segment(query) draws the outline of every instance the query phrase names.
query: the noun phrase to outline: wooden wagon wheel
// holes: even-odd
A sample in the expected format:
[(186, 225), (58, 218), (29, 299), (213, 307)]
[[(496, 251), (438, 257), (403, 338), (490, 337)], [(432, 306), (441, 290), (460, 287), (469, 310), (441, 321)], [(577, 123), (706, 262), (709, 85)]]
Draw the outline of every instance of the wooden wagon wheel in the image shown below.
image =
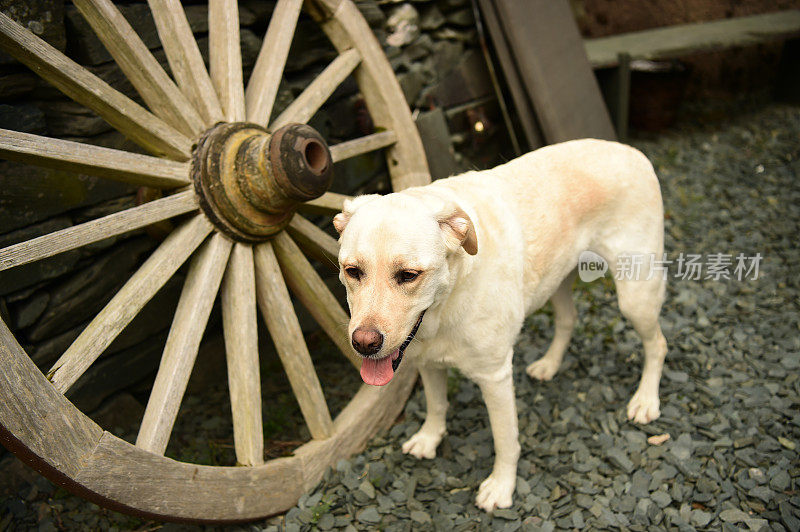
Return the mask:
[[(369, 437), (399, 414), (415, 380), (415, 371), (405, 370), (387, 388), (362, 387), (337, 418), (332, 420), (290, 299), (287, 285), (346, 356), (357, 366), (342, 326), (349, 318), (300, 250), (317, 257), (336, 257), (337, 242), (294, 210), (331, 213), (339, 211), (345, 196), (326, 192), (333, 162), (385, 147), (393, 187), (397, 189), (430, 181), (422, 145), (394, 74), (366, 23), (351, 0), (278, 0), (252, 75), (245, 88), (242, 75), (237, 2), (230, 0), (209, 0), (210, 67), (207, 71), (179, 0), (148, 0), (175, 80), (169, 77), (110, 0), (73, 1), (151, 110), (146, 110), (1, 13), (0, 46), (74, 100), (94, 110), (118, 130), (154, 155), (148, 156), (0, 129), (0, 157), (163, 189), (166, 197), (0, 250), (1, 271), (187, 213), (188, 219), (172, 231), (45, 375), (38, 370), (6, 326), (0, 321), (0, 442), (53, 481), (113, 509), (156, 518), (217, 522), (255, 519), (287, 509), (320, 479), (329, 464), (362, 448)], [(192, 258), (135, 447), (100, 428), (63, 395), (183, 263)], [(217, 291), (221, 296), (236, 454), (240, 467), (217, 467), (178, 462), (163, 456)], [(264, 462), (257, 338), (257, 306), (262, 312), (312, 438), (290, 456)], [(316, 20), (339, 54), (285, 111), (269, 120), (301, 7)], [(378, 133), (330, 146), (305, 123), (351, 72), (358, 83)]]

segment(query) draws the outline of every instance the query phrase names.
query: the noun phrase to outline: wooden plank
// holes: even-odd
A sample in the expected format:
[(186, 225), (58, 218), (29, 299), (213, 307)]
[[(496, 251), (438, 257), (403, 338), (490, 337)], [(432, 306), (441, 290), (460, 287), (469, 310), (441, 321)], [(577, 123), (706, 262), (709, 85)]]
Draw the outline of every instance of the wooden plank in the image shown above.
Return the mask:
[(296, 213), (292, 218), (287, 229), (296, 242), (309, 254), (315, 258), (321, 263), (329, 267), (336, 272), (339, 268), (338, 262), (339, 242), (310, 221)]
[(582, 40), (567, 0), (493, 0), (502, 26), (510, 45), (510, 51), (518, 66), (521, 79), (532, 102), (546, 141), (552, 143), (586, 137), (614, 140), (615, 135), (613, 126), (592, 70), (586, 57)]
[[(20, 346), (5, 323), (0, 318), (0, 420), (0, 444), (17, 453), (38, 471), (43, 472), (42, 465), (56, 470), (66, 475), (76, 475), (83, 465), (83, 458), (92, 451), (103, 432), (100, 427), (82, 414), (57, 391), (50, 384)], [(45, 464), (35, 464), (30, 461), (31, 454), (42, 459)]]
[(255, 273), (252, 246), (237, 242), (231, 253), (221, 289), (223, 323), (236, 456), (239, 464), (251, 466), (263, 463), (264, 454), (257, 321), (255, 290)]
[(501, 26), (495, 5), (492, 0), (478, 0), (480, 5), (482, 15), (490, 34), (494, 49), (499, 61), (517, 113), (517, 118), (521, 125), (527, 141), (527, 147), (530, 151), (544, 145), (541, 130), (536, 118), (536, 114), (522, 81), (516, 61), (511, 51), (509, 42)]
[(412, 186), (423, 185), (430, 183), (430, 174), (422, 144), (396, 77), (372, 31), (354, 3), (349, 1), (326, 0), (318, 2), (319, 11), (311, 13), (321, 24), (323, 30), (340, 53), (350, 49), (357, 49), (362, 59), (360, 66), (354, 73), (377, 131), (390, 130), (395, 132), (398, 141), (386, 149), (387, 161), (394, 191)]
[(38, 166), (92, 175), (138, 185), (160, 188), (172, 188), (190, 184), (188, 163), (184, 163), (92, 145), (41, 136), (4, 129), (0, 129), (0, 157), (6, 159)]
[[(160, 39), (165, 51), (172, 74), (181, 90), (198, 111), (206, 127), (223, 120), (223, 112), (202, 57), (198, 46), (179, 0), (148, 0)], [(233, 14), (238, 17), (238, 11)]]
[(302, 4), (302, 0), (278, 0), (269, 23), (268, 29), (245, 92), (247, 120), (257, 124), (268, 124), (292, 40)]
[(93, 110), (115, 128), (152, 153), (182, 161), (188, 160), (191, 152), (191, 140), (131, 100), (42, 40), (0, 12), (0, 47), (52, 84), (67, 96)]
[(335, 90), (355, 69), (361, 61), (360, 55), (357, 50), (351, 49), (343, 52), (326, 67), (280, 115), (270, 125), (270, 130), (274, 131), (285, 125), (293, 122), (300, 123), (306, 123), (316, 112)]
[(191, 374), (205, 328), (222, 279), (233, 243), (220, 233), (215, 233), (198, 251), (191, 264), (172, 323), (155, 380), (136, 441), (136, 447), (158, 454), (164, 454)]
[(256, 270), (256, 293), (259, 308), (266, 323), (309, 430), (314, 439), (326, 439), (333, 434), (333, 426), (329, 411), (288, 292), (285, 284), (271, 243), (267, 242), (254, 247)]
[(246, 117), (241, 55), (238, 4), (237, 0), (209, 0), (209, 55), (210, 73), (213, 84), (219, 97), (225, 118), (228, 122), (237, 122), (244, 121)]
[(125, 18), (110, 0), (74, 0), (74, 4), (92, 27), (97, 36), (107, 49), (152, 112), (186, 135), (194, 137), (204, 129), (204, 123), (197, 111), (164, 70)]
[(49, 371), (48, 377), (58, 391), (65, 393), (84, 372), (101, 354), (193, 252), (213, 229), (210, 223), (203, 215), (198, 215), (171, 233), (94, 319), (89, 324)]
[(295, 295), (303, 304), (326, 333), (355, 368), (360, 369), (362, 361), (361, 357), (355, 353), (347, 334), (349, 317), (335, 297), (300, 250), (296, 243), (285, 232), (281, 232), (273, 240), (273, 247), (286, 283)]
[(677, 57), (693, 53), (735, 47), (749, 46), (768, 41), (791, 38), (800, 35), (800, 10), (795, 9), (757, 15), (705, 22), (678, 25), (585, 40), (584, 45), (590, 64), (595, 68), (611, 67), (618, 65), (618, 53), (628, 53), (632, 59), (644, 59), (653, 60)]
[(87, 222), (0, 249), (0, 271), (39, 260), (143, 227), (182, 214), (198, 209), (196, 194), (189, 190)]
[(337, 214), (343, 210), (344, 201), (348, 199), (352, 199), (352, 196), (345, 195), (331, 192), (326, 192), (320, 197), (306, 202), (300, 205), (299, 209), (305, 212), (317, 214)]
[(355, 139), (339, 143), (330, 147), (329, 149), (334, 163), (343, 160), (376, 150), (390, 146), (397, 141), (397, 136), (394, 131), (389, 130), (376, 133)]

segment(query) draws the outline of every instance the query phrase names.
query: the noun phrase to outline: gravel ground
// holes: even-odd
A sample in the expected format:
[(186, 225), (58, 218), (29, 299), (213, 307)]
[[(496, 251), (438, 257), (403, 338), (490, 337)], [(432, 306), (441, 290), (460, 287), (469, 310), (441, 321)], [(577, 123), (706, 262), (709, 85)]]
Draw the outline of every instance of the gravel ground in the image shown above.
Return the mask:
[[(415, 390), (402, 418), (387, 434), (373, 440), (366, 451), (329, 469), (324, 480), (285, 515), (231, 530), (383, 529), (388, 530), (552, 530), (557, 529), (800, 530), (800, 377), (800, 327), (797, 235), (800, 223), (800, 107), (772, 104), (749, 109), (737, 106), (737, 118), (725, 123), (704, 121), (707, 105), (667, 133), (633, 141), (654, 163), (662, 183), (667, 219), (666, 251), (670, 260), (697, 253), (703, 266), (700, 281), (676, 277), (677, 263), (671, 264), (662, 324), (669, 348), (661, 392), (661, 419), (642, 427), (625, 420), (625, 407), (635, 388), (641, 369), (641, 342), (619, 313), (610, 276), (590, 283), (578, 282), (575, 295), (580, 320), (562, 369), (550, 383), (532, 382), (524, 373), (525, 366), (543, 354), (553, 334), (548, 308), (529, 318), (517, 345), (515, 380), (522, 449), (514, 507), (486, 515), (473, 505), (476, 488), (491, 469), (493, 453), (487, 414), (476, 385), (452, 372), (449, 382), (451, 401), (447, 431), (436, 460), (421, 462), (400, 453), (401, 443), (419, 428), (425, 412), (421, 389)], [(142, 522), (87, 504), (39, 479), (0, 503), (0, 529), (156, 529), (162, 524)], [(760, 256), (758, 278), (735, 279), (736, 255)], [(706, 279), (715, 254), (731, 255), (730, 279)], [(648, 437), (670, 435), (663, 444), (650, 443)], [(177, 525), (163, 525), (164, 530), (202, 529)]]

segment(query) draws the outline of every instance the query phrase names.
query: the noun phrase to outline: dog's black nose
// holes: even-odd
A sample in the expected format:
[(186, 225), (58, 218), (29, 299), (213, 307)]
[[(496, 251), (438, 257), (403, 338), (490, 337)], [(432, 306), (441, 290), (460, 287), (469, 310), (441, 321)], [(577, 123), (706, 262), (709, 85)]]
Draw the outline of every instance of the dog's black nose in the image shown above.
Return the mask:
[(371, 355), (376, 353), (381, 349), (383, 342), (383, 336), (378, 330), (371, 328), (367, 328), (357, 327), (352, 334), (352, 344), (356, 351), (365, 356)]

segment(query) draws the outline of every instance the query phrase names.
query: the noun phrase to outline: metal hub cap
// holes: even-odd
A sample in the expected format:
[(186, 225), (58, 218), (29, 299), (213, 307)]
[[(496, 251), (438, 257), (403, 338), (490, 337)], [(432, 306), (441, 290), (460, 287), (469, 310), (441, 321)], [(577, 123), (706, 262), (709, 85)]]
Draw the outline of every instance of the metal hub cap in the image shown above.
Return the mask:
[(299, 204), (319, 197), (329, 189), (333, 175), (333, 162), (326, 142), (316, 130), (305, 124), (289, 124), (271, 133), (261, 126), (248, 123), (222, 123), (213, 127), (202, 136), (193, 154), (191, 174), (201, 207), (210, 220), (222, 231), (235, 240), (247, 242), (265, 241), (286, 227)]

